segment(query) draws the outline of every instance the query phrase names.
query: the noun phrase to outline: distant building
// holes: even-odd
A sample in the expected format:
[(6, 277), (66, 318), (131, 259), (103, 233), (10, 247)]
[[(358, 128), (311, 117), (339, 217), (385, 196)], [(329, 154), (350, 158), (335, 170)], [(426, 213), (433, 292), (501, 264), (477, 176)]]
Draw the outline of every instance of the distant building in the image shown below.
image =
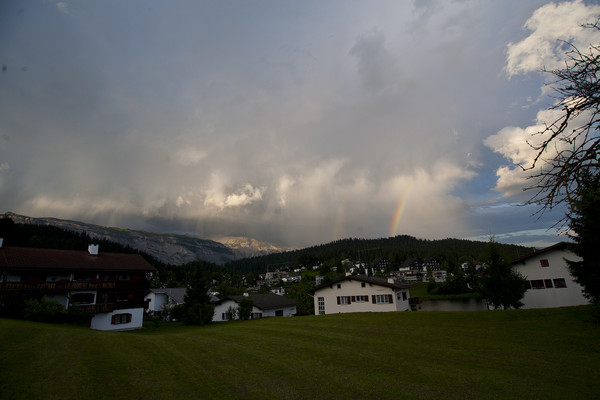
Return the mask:
[(362, 275), (348, 276), (318, 287), (311, 291), (314, 298), (315, 315), (358, 312), (378, 312), (401, 311), (409, 311), (410, 284), (397, 284), (393, 278), (386, 279), (369, 277)]
[(79, 251), (10, 247), (0, 247), (0, 299), (11, 293), (19, 292), (28, 297), (55, 300), (66, 309), (76, 309), (81, 311), (95, 313), (91, 321), (91, 328), (101, 330), (118, 330), (133, 329), (142, 327), (145, 304), (144, 295), (148, 286), (146, 275), (156, 270), (139, 255), (131, 254), (100, 253), (97, 245), (91, 245), (87, 251)]
[[(288, 317), (293, 316), (296, 312), (297, 302), (284, 296), (271, 293), (265, 294), (254, 294), (246, 296), (229, 296), (214, 302), (215, 309), (213, 319), (214, 322), (227, 321), (231, 319), (231, 310), (236, 310), (241, 300), (248, 297), (253, 303), (253, 307), (250, 318), (253, 319), (268, 317)], [(234, 315), (232, 319), (237, 319)]]
[(527, 290), (523, 299), (521, 300), (524, 304), (523, 308), (546, 308), (581, 305), (590, 303), (583, 295), (583, 288), (575, 282), (569, 271), (565, 259), (578, 261), (582, 260), (568, 249), (568, 243), (562, 242), (540, 250), (512, 261), (513, 269), (524, 275), (527, 280)]
[(161, 288), (159, 289), (150, 289), (146, 294), (144, 299), (146, 301), (148, 312), (155, 316), (163, 315), (176, 305), (184, 304), (184, 299), (187, 289), (185, 288)]

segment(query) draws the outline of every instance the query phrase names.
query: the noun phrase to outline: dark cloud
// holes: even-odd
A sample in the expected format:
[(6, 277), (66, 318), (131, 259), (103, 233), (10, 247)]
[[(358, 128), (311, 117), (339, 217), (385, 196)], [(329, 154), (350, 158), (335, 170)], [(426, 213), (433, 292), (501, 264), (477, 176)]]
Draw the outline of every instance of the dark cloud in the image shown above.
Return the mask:
[[(217, 235), (245, 235), (282, 244), (301, 246), (347, 237), (380, 237), (403, 233), (429, 238), (478, 235), (491, 223), (498, 232), (530, 230), (541, 222), (518, 223), (523, 214), (506, 209), (506, 216), (499, 219), (491, 208), (470, 212), (472, 203), (505, 203), (493, 189), (499, 157), (492, 157), (482, 141), (508, 124), (526, 123), (535, 113), (512, 108), (514, 102), (532, 95), (532, 87), (503, 75), (507, 44), (522, 37), (521, 26), (542, 2), (430, 2), (426, 5), (391, 1), (371, 3), (349, 2), (344, 6), (319, 2), (170, 3), (120, 2), (41, 2), (12, 19), (0, 15), (3, 72), (0, 76), (0, 150), (0, 202), (7, 210), (35, 216), (54, 216), (129, 228)], [(17, 13), (18, 2), (3, 2), (3, 7)], [(28, 67), (27, 73), (16, 72), (22, 64)]]

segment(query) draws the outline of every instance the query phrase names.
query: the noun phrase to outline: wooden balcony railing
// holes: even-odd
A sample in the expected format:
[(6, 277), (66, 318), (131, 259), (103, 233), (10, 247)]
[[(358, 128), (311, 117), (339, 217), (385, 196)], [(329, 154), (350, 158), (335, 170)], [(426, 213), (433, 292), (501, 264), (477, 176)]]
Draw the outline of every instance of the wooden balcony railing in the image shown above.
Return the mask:
[(57, 282), (10, 282), (0, 283), (0, 290), (38, 290), (42, 291), (63, 290), (87, 290), (110, 289), (114, 289), (117, 283), (113, 282), (81, 282), (67, 281), (63, 282), (59, 281)]
[(96, 305), (72, 305), (71, 308), (74, 308), (82, 312), (90, 313), (111, 312), (115, 309), (113, 304), (98, 304)]

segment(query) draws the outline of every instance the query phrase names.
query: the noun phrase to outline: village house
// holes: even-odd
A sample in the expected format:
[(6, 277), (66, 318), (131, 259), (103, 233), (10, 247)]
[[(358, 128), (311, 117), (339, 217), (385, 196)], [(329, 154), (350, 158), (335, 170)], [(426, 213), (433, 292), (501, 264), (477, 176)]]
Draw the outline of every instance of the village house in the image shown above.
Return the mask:
[(66, 309), (74, 308), (80, 311), (94, 313), (91, 322), (91, 328), (101, 330), (118, 330), (133, 329), (142, 327), (145, 306), (144, 295), (148, 285), (146, 275), (155, 269), (138, 254), (99, 253), (98, 245), (90, 245), (87, 251), (58, 250), (48, 249), (9, 247), (0, 247), (0, 299), (17, 291), (27, 297), (52, 300), (56, 301)]
[(245, 298), (252, 300), (253, 306), (250, 317), (252, 319), (268, 317), (292, 317), (296, 312), (297, 302), (282, 295), (278, 295), (273, 293), (257, 294), (233, 296), (229, 296), (212, 303), (215, 307), (213, 318), (213, 322), (227, 321), (233, 319), (237, 319), (235, 313), (241, 300)]
[(311, 292), (314, 298), (315, 315), (356, 312), (410, 311), (409, 303), (410, 293), (409, 288), (413, 285), (407, 284), (397, 284), (393, 278), (385, 279), (358, 275), (354, 276), (350, 275), (315, 288)]
[(524, 304), (523, 308), (546, 308), (581, 305), (589, 302), (583, 295), (581, 286), (575, 282), (569, 271), (565, 259), (578, 261), (582, 259), (568, 250), (569, 243), (561, 242), (516, 259), (512, 263), (513, 269), (523, 275), (527, 280), (527, 290), (522, 300)]
[(184, 299), (187, 289), (185, 288), (161, 288), (159, 289), (150, 289), (146, 294), (144, 298), (147, 305), (147, 312), (154, 316), (165, 316), (171, 308), (184, 303)]

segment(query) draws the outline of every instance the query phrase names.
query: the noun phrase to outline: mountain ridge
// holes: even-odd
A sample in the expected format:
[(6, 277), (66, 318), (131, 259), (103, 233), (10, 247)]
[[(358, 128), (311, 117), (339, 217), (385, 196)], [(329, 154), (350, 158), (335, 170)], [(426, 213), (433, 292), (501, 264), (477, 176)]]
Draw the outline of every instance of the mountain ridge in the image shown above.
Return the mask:
[(265, 255), (286, 250), (251, 238), (241, 237), (215, 237), (215, 239), (206, 239), (190, 235), (151, 232), (114, 227), (107, 227), (78, 221), (62, 219), (51, 217), (32, 217), (21, 215), (8, 211), (4, 216), (12, 219), (15, 223), (52, 226), (79, 233), (85, 233), (93, 239), (105, 239), (144, 252), (165, 263), (175, 265), (181, 265), (200, 260), (222, 265), (228, 262), (244, 258)]

